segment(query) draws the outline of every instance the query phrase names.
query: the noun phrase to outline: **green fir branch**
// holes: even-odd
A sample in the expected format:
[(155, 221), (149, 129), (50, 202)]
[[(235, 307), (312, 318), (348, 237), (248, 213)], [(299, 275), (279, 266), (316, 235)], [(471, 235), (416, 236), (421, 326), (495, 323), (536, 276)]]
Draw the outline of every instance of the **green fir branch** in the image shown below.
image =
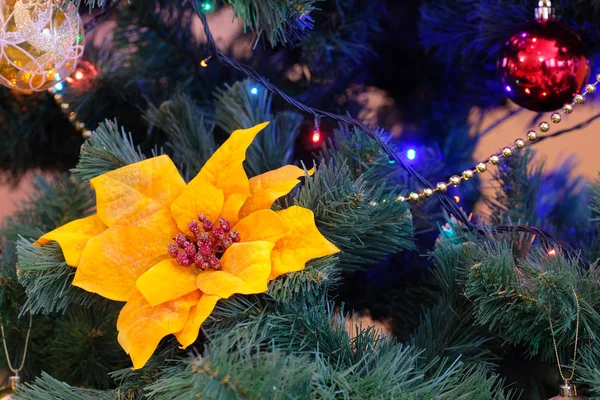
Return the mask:
[(296, 298), (300, 296), (307, 298), (313, 297), (325, 291), (332, 286), (337, 285), (341, 278), (337, 269), (338, 259), (334, 256), (330, 256), (308, 262), (305, 269), (292, 273), (286, 274), (270, 282), (268, 293), (271, 297), (277, 300), (282, 300)]
[(113, 392), (79, 388), (73, 387), (52, 377), (46, 373), (42, 372), (41, 376), (35, 379), (34, 383), (27, 383), (19, 387), (13, 397), (16, 400), (107, 400), (119, 400)]
[(203, 354), (187, 362), (186, 369), (158, 380), (146, 388), (148, 398), (154, 400), (180, 400), (196, 397), (215, 399), (250, 399), (259, 398), (270, 399), (283, 398), (300, 400), (310, 398), (312, 380), (316, 369), (314, 364), (310, 363), (308, 355), (291, 355), (278, 351), (263, 351), (259, 348), (252, 347), (253, 339), (247, 342), (241, 341), (234, 344), (225, 339), (212, 343)]
[(168, 135), (166, 146), (172, 156), (174, 162), (182, 168), (183, 175), (192, 178), (198, 173), (203, 165), (212, 155), (217, 147), (213, 133), (214, 124), (208, 116), (196, 104), (190, 96), (178, 91), (172, 98), (162, 103), (159, 108), (153, 107), (145, 112), (145, 119), (152, 125), (156, 126)]
[(27, 299), (20, 313), (30, 312), (34, 314), (41, 313), (64, 312), (70, 304), (78, 304), (84, 306), (89, 306), (99, 299), (95, 295), (73, 286), (72, 282), (75, 274), (75, 269), (67, 265), (59, 245), (55, 242), (51, 242), (43, 246), (36, 246), (30, 241), (20, 237), (17, 243), (17, 249), (19, 264), (18, 274), (20, 282), (23, 286), (27, 295)]
[(243, 0), (226, 0), (227, 3), (232, 6), (235, 16), (240, 18), (243, 21), (245, 30), (249, 29), (257, 35), (255, 43), (263, 36), (268, 40), (272, 47), (274, 47), (279, 44), (288, 44), (293, 42), (306, 36), (312, 27), (312, 20), (309, 15), (314, 9), (314, 4), (321, 0), (290, 0), (286, 1), (260, 0), (247, 1)]
[(96, 303), (93, 308), (71, 307), (65, 319), (58, 323), (56, 329), (47, 346), (52, 350), (48, 358), (48, 364), (54, 366), (53, 371), (54, 376), (78, 386), (107, 389), (114, 386), (114, 381), (108, 376), (109, 372), (129, 366), (131, 362), (129, 358), (118, 344), (116, 327), (117, 317), (121, 304), (109, 301), (103, 300)]
[[(385, 154), (377, 143), (358, 128), (345, 125), (341, 125), (334, 131), (333, 140), (326, 144), (322, 152), (322, 158), (329, 160), (333, 160), (338, 164), (346, 164), (350, 170), (355, 179), (361, 177), (372, 185), (379, 187), (389, 187), (398, 184), (405, 184), (405, 182), (399, 182), (398, 179), (401, 175), (398, 170), (398, 166)], [(393, 145), (389, 143), (391, 137), (382, 130), (377, 130), (376, 132), (394, 151), (398, 151)]]
[(371, 264), (384, 258), (389, 254), (413, 248), (412, 235), (412, 217), (405, 202), (398, 202), (395, 195), (384, 195), (382, 188), (372, 189), (362, 178), (354, 179), (348, 165), (322, 161), (314, 175), (306, 178), (305, 184), (294, 197), (293, 202), (313, 211), (318, 228), (326, 237), (343, 251), (339, 256), (341, 269), (355, 269), (361, 265)]
[(587, 346), (580, 351), (581, 357), (577, 365), (577, 374), (578, 376), (577, 381), (587, 385), (592, 395), (589, 399), (596, 400), (600, 399), (600, 341), (595, 341), (589, 346)]
[(464, 293), (473, 304), (474, 309), (473, 313), (478, 323), (487, 326), (489, 330), (512, 344), (524, 344), (532, 355), (541, 354), (543, 358), (549, 360), (554, 357), (549, 321), (549, 315), (553, 322), (556, 340), (559, 347), (570, 345), (575, 338), (577, 309), (574, 290), (577, 294), (580, 310), (580, 338), (595, 339), (600, 320), (600, 299), (597, 295), (600, 274), (594, 264), (588, 270), (581, 266), (574, 260), (567, 258), (559, 251), (550, 255), (542, 249), (533, 249), (523, 258), (515, 258), (513, 246), (500, 238), (467, 247), (468, 256), (461, 268), (466, 279)]
[(134, 144), (130, 133), (126, 134), (124, 128), (119, 129), (116, 120), (112, 122), (107, 120), (105, 123), (101, 123), (89, 139), (85, 142), (81, 148), (80, 160), (76, 167), (72, 170), (73, 175), (83, 181), (88, 181), (95, 177), (127, 165), (144, 160), (146, 158)]
[(301, 115), (295, 112), (282, 112), (272, 115), (272, 97), (269, 91), (249, 79), (235, 82), (232, 86), (227, 85), (221, 89), (217, 89), (215, 103), (215, 122), (225, 132), (230, 133), (238, 129), (250, 128), (258, 124), (269, 121), (269, 125), (261, 131), (248, 149), (245, 164), (246, 169), (251, 177), (280, 167), (292, 163), (294, 144), (300, 132), (300, 126), (303, 119)]

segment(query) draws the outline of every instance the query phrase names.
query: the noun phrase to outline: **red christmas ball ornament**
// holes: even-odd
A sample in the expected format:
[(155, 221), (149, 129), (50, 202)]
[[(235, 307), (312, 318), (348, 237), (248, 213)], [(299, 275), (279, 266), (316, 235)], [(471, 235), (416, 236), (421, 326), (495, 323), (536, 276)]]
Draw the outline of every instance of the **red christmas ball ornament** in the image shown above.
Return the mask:
[(590, 66), (586, 46), (575, 32), (556, 20), (549, 0), (539, 1), (539, 6), (536, 10), (536, 19), (524, 25), (511, 34), (503, 46), (497, 66), (505, 93), (514, 102), (524, 108), (539, 112), (554, 111), (571, 101), (576, 94), (580, 92), (590, 75)]

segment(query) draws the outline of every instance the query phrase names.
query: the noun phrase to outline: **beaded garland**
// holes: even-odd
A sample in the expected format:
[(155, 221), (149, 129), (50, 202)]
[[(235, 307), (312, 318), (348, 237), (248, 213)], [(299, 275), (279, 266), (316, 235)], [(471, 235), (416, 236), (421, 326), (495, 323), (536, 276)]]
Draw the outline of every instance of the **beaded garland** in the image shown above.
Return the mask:
[[(484, 173), (488, 169), (487, 164), (498, 165), (503, 158), (506, 159), (513, 155), (514, 150), (524, 148), (528, 143), (531, 144), (538, 140), (539, 136), (536, 130), (527, 131), (526, 140), (518, 138), (514, 141), (512, 146), (505, 147), (497, 154), (493, 154), (485, 161), (479, 163), (473, 168), (463, 171), (461, 175), (452, 175), (447, 182), (438, 182), (434, 188), (426, 188), (418, 192), (412, 192), (406, 197), (402, 196), (398, 196), (396, 201), (405, 201), (416, 202), (425, 198), (429, 198), (436, 192), (446, 192), (449, 186), (459, 186), (463, 181), (467, 181), (473, 178), (476, 173)], [(597, 74), (595, 82), (587, 85), (581, 94), (577, 94), (571, 102), (564, 105), (562, 112), (565, 114), (571, 114), (576, 105), (584, 103), (586, 95), (592, 94), (596, 92), (596, 87), (600, 81), (600, 74)], [(551, 126), (548, 122), (543, 121), (538, 124), (538, 130), (543, 133), (549, 132)], [(562, 121), (562, 115), (558, 112), (553, 112), (550, 118), (551, 123), (557, 124)]]

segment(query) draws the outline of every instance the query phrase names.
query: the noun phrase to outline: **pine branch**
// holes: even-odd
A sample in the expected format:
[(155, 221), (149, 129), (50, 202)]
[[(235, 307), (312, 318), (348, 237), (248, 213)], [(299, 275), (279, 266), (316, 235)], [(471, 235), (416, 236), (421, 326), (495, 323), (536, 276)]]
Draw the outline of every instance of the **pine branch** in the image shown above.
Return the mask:
[(534, 159), (534, 153), (529, 149), (516, 154), (502, 165), (493, 176), (498, 188), (493, 199), (485, 199), (490, 209), (491, 220), (493, 224), (501, 225), (513, 223), (538, 227), (552, 233), (556, 232), (563, 235), (568, 231), (581, 232), (590, 235), (590, 227), (588, 222), (590, 218), (586, 193), (580, 189), (583, 181), (581, 177), (572, 177), (574, 163), (572, 159), (568, 160), (555, 170), (547, 172), (543, 161), (537, 163)]
[(512, 344), (523, 344), (528, 347), (531, 354), (540, 354), (545, 360), (554, 357), (548, 317), (552, 318), (558, 346), (569, 346), (575, 338), (575, 322), (577, 314), (574, 290), (577, 294), (580, 307), (580, 338), (595, 338), (598, 324), (600, 324), (600, 300), (597, 295), (599, 273), (595, 265), (586, 270), (575, 261), (564, 257), (559, 251), (548, 254), (546, 250), (536, 248), (519, 258), (513, 254), (515, 250), (511, 244), (500, 238), (494, 240), (468, 246), (468, 256), (461, 268), (466, 277), (464, 293), (474, 306), (474, 315), (478, 323), (486, 326), (493, 332)]
[(184, 176), (191, 178), (196, 175), (204, 164), (212, 155), (217, 147), (213, 133), (213, 123), (204, 111), (200, 109), (189, 95), (178, 92), (170, 99), (162, 103), (159, 108), (153, 107), (145, 112), (145, 118), (149, 123), (158, 127), (168, 135), (166, 146), (169, 150), (175, 163), (182, 166)]
[(2, 146), (0, 146), (0, 168), (10, 183), (17, 183), (28, 170), (40, 169), (47, 170), (64, 171), (77, 160), (81, 139), (49, 94), (45, 93), (37, 93), (30, 95), (22, 94), (4, 87), (0, 87), (0, 130), (2, 134)]
[(283, 2), (270, 0), (255, 0), (251, 2), (243, 0), (226, 0), (227, 3), (232, 6), (235, 16), (240, 18), (244, 23), (244, 30), (249, 29), (257, 35), (255, 45), (263, 35), (268, 40), (272, 47), (282, 44), (290, 44), (306, 36), (313, 26), (312, 19), (309, 14), (315, 9), (314, 6), (319, 0), (292, 0)]
[(311, 14), (315, 22), (313, 33), (298, 44), (301, 49), (300, 64), (306, 65), (309, 72), (308, 80), (315, 82), (330, 82), (348, 76), (372, 60), (377, 59), (376, 43), (381, 40), (382, 25), (385, 19), (386, 11), (385, 3), (371, 0), (338, 0), (334, 2), (322, 2)]
[(277, 300), (282, 300), (296, 298), (301, 295), (308, 299), (327, 291), (332, 286), (338, 284), (340, 279), (339, 272), (337, 268), (338, 259), (334, 256), (327, 257), (310, 261), (304, 270), (282, 276), (277, 279), (270, 282), (268, 294), (273, 298)]
[(69, 4), (71, 4), (78, 8), (80, 7), (82, 3), (89, 7), (90, 13), (94, 8), (99, 7), (105, 7), (108, 1), (104, 0), (60, 0), (59, 5), (64, 8), (65, 7)]
[(47, 360), (48, 364), (53, 366), (52, 372), (55, 377), (68, 382), (73, 385), (103, 389), (111, 388), (115, 384), (108, 374), (112, 371), (130, 366), (132, 362), (119, 345), (117, 339), (116, 323), (120, 305), (113, 302), (103, 300), (98, 302), (91, 308), (71, 307), (64, 320), (58, 321), (56, 329), (46, 345), (51, 351)]
[(469, 243), (457, 244), (455, 237), (450, 236), (451, 224), (444, 230), (446, 238), (439, 238), (432, 256), (435, 265), (434, 280), (439, 291), (438, 303), (422, 315), (420, 325), (411, 337), (411, 344), (423, 349), (423, 356), (425, 360), (434, 360), (437, 356), (455, 360), (460, 357), (461, 361), (467, 364), (478, 364), (482, 365), (495, 362), (499, 358), (490, 349), (490, 343), (491, 338), (485, 327), (478, 326), (473, 316), (473, 304), (462, 295), (464, 288), (460, 283), (465, 278), (460, 274), (465, 272), (461, 266), (466, 262)]
[(254, 176), (275, 169), (292, 162), (294, 144), (300, 132), (300, 126), (302, 122), (302, 116), (294, 112), (283, 112), (272, 115), (272, 96), (266, 89), (249, 79), (235, 83), (231, 86), (226, 85), (224, 89), (217, 89), (215, 108), (215, 114), (216, 124), (226, 132), (230, 133), (237, 129), (248, 128), (267, 121), (272, 121), (257, 137), (248, 150), (245, 165), (249, 175)]
[(83, 181), (88, 181), (95, 177), (126, 165), (144, 160), (145, 156), (141, 154), (140, 150), (133, 143), (131, 134), (126, 134), (124, 128), (119, 129), (116, 121), (112, 122), (107, 120), (105, 123), (101, 123), (81, 148), (80, 160), (76, 167), (72, 170), (73, 175)]
[[(388, 187), (396, 185), (406, 187), (408, 179), (406, 175), (400, 172), (394, 162), (387, 156), (376, 142), (364, 134), (360, 129), (341, 124), (334, 132), (332, 140), (324, 146), (321, 156), (327, 160), (332, 160), (337, 164), (346, 164), (355, 179), (361, 177), (371, 185), (379, 187)], [(379, 129), (374, 132), (397, 153), (397, 147), (390, 144), (390, 135)]]
[(154, 400), (168, 400), (187, 399), (195, 396), (212, 399), (255, 398), (273, 399), (277, 398), (302, 399), (310, 398), (312, 383), (316, 368), (307, 355), (290, 355), (277, 351), (263, 351), (259, 348), (252, 347), (252, 341), (232, 343), (225, 339), (211, 344), (202, 356), (198, 356), (187, 362), (186, 369), (158, 380), (146, 388), (147, 396)]
[(55, 241), (43, 246), (35, 246), (28, 240), (20, 238), (17, 243), (17, 249), (19, 264), (18, 274), (20, 283), (24, 286), (27, 295), (27, 299), (20, 313), (30, 312), (34, 314), (41, 313), (64, 312), (70, 304), (78, 304), (84, 306), (89, 306), (99, 299), (92, 294), (71, 285), (75, 274), (75, 269), (66, 264), (60, 247)]
[(55, 379), (43, 372), (32, 384), (27, 383), (20, 387), (13, 396), (17, 400), (46, 400), (50, 399), (57, 400), (114, 400), (116, 395), (112, 392), (78, 388), (72, 387), (65, 383)]
[(347, 166), (343, 164), (327, 164), (323, 161), (313, 176), (306, 178), (305, 184), (294, 197), (294, 203), (313, 210), (318, 229), (344, 252), (339, 255), (341, 269), (355, 269), (361, 265), (366, 265), (385, 258), (388, 254), (412, 248), (412, 223), (410, 213), (405, 202), (398, 202), (395, 196), (385, 195), (381, 188), (371, 190), (366, 182), (360, 178), (355, 180)]
[(578, 381), (587, 385), (592, 395), (591, 399), (595, 400), (600, 399), (600, 342), (594, 341), (591, 346), (583, 348), (581, 352), (581, 358), (577, 365), (579, 378)]

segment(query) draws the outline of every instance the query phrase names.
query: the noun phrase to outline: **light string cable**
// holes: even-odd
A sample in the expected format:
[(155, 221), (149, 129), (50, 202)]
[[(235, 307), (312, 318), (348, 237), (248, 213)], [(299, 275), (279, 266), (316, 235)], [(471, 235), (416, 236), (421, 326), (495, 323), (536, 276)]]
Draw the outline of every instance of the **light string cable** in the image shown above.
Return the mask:
[[(408, 200), (417, 200), (423, 197), (430, 197), (435, 194), (439, 199), (442, 207), (448, 215), (453, 216), (467, 228), (485, 235), (485, 230), (481, 229), (473, 224), (461, 208), (444, 193), (449, 185), (458, 186), (463, 180), (467, 180), (473, 177), (475, 172), (481, 173), (487, 170), (487, 163), (498, 165), (501, 159), (510, 157), (515, 149), (525, 148), (526, 142), (521, 139), (516, 139), (513, 146), (504, 148), (499, 154), (492, 155), (487, 161), (478, 163), (474, 169), (463, 172), (462, 176), (452, 176), (447, 183), (440, 182), (435, 187), (409, 165), (402, 160), (397, 153), (393, 151), (382, 138), (361, 122), (353, 118), (328, 112), (310, 107), (294, 99), (279, 89), (253, 69), (228, 57), (218, 50), (210, 29), (200, 0), (192, 0), (192, 4), (202, 23), (207, 40), (210, 55), (201, 62), (202, 67), (206, 67), (208, 62), (215, 57), (221, 64), (229, 66), (245, 74), (249, 77), (261, 83), (267, 90), (280, 97), (289, 104), (308, 114), (312, 114), (317, 122), (323, 116), (357, 127), (363, 131), (378, 144), (385, 153), (400, 166), (417, 182), (425, 188), (421, 193), (410, 193)], [(580, 261), (585, 265), (590, 265), (589, 261), (578, 251), (539, 228), (516, 226), (506, 226), (493, 229), (495, 233), (511, 231), (527, 231), (536, 233), (545, 244), (554, 243), (566, 253)], [(584, 92), (575, 96), (572, 102), (564, 106), (563, 110), (564, 114), (570, 114), (576, 104), (583, 104), (586, 95), (595, 93), (597, 82), (586, 86)], [(538, 133), (531, 129), (527, 134), (527, 140), (533, 145), (539, 138)], [(544, 133), (550, 131), (550, 124), (542, 121), (538, 126), (539, 130)], [(559, 113), (553, 113), (550, 120), (554, 123), (558, 123), (563, 119)], [(554, 136), (548, 135), (543, 138)]]
[[(216, 44), (209, 27), (206, 16), (202, 9), (201, 0), (192, 0), (192, 4), (202, 23), (207, 40), (210, 56), (203, 60), (202, 65), (205, 66), (209, 60), (214, 58), (222, 64), (229, 66), (243, 73), (249, 77), (257, 81), (272, 93), (280, 97), (289, 104), (306, 113), (311, 114), (316, 117), (324, 116), (336, 121), (345, 123), (356, 127), (360, 129), (373, 139), (388, 156), (392, 160), (402, 167), (411, 177), (423, 187), (428, 188), (434, 187), (427, 180), (409, 165), (404, 162), (400, 156), (389, 147), (382, 138), (361, 122), (348, 116), (339, 115), (322, 110), (310, 107), (294, 99), (279, 89), (253, 69), (228, 57), (218, 50)], [(473, 229), (477, 229), (469, 219), (467, 215), (459, 208), (457, 204), (439, 191), (434, 191), (429, 188), (431, 195), (437, 194), (443, 208), (448, 214), (453, 216), (465, 226)]]

